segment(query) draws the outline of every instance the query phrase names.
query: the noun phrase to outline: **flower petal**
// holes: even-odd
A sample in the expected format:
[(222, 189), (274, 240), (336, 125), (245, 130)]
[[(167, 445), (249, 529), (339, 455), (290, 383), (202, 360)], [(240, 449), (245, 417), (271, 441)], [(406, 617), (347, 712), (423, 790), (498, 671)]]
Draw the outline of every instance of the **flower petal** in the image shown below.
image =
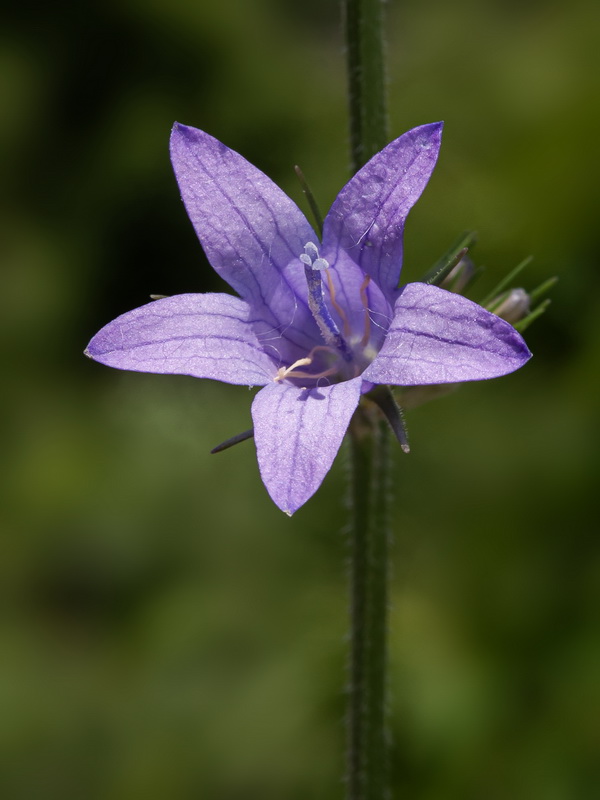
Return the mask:
[(317, 243), (317, 237), (303, 214), (293, 201), (263, 173), (234, 151), (202, 131), (176, 123), (171, 134), (171, 159), (186, 209), (211, 265), (251, 306), (255, 315), (304, 350), (314, 345), (314, 337), (318, 338), (318, 330), (306, 303), (307, 292), (303, 266), (298, 258), (308, 241)]
[(339, 244), (375, 281), (388, 296), (397, 289), (402, 264), (404, 223), (408, 213), (423, 191), (434, 168), (439, 152), (443, 123), (433, 123), (412, 129), (388, 145), (371, 159), (344, 187), (334, 202), (324, 222), (323, 244), (325, 249)]
[(99, 362), (115, 368), (144, 372), (181, 374), (218, 380), (233, 384), (264, 385), (273, 380), (277, 370), (273, 362), (263, 350), (253, 330), (249, 306), (242, 300), (228, 294), (181, 294), (155, 301), (118, 317), (99, 331), (87, 347), (86, 355)]
[(523, 339), (511, 325), (470, 300), (434, 286), (418, 283), (413, 283), (403, 287), (395, 305), (395, 315), (382, 348), (376, 358), (362, 375), (366, 380), (403, 386), (461, 382), (492, 378), (512, 372), (523, 365), (532, 356)]
[(360, 397), (362, 379), (358, 377), (349, 381), (321, 388), (305, 389), (288, 384), (271, 384), (256, 394), (252, 407), (258, 461), (262, 479), (272, 499), (280, 509), (291, 515), (315, 493), (332, 465)]

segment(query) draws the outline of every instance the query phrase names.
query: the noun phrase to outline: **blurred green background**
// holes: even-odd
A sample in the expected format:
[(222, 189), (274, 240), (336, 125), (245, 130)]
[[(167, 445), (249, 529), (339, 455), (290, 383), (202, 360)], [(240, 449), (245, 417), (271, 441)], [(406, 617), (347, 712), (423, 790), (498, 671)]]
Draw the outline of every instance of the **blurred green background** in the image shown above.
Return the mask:
[[(290, 520), (274, 507), (259, 479), (252, 442), (211, 458), (209, 448), (250, 425), (250, 395), (246, 389), (184, 378), (117, 373), (86, 360), (81, 351), (98, 327), (156, 294), (219, 289), (179, 201), (166, 150), (173, 120), (206, 129), (258, 165), (305, 207), (291, 167), (300, 164), (324, 209), (349, 176), (345, 84), (337, 0), (127, 0), (79, 3), (59, 0), (48, 5), (14, 4), (5, 9), (0, 35), (2, 425), (0, 716), (0, 777), (3, 798), (281, 800), (342, 798), (346, 612), (344, 456), (340, 456), (318, 495)], [(409, 413), (412, 454), (395, 458), (394, 581), (390, 627), (394, 787), (397, 796), (425, 800), (588, 800), (600, 792), (599, 550), (597, 544), (599, 306), (599, 6), (593, 2), (411, 1), (387, 5), (391, 135), (421, 123), (445, 119), (445, 139), (437, 171), (408, 223), (404, 279), (417, 279), (465, 227), (481, 235), (473, 257), (489, 269), (476, 288), (483, 294), (525, 255), (536, 257), (523, 281), (527, 289), (553, 274), (561, 276), (549, 312), (527, 332), (534, 358), (525, 369), (501, 380), (477, 384)]]

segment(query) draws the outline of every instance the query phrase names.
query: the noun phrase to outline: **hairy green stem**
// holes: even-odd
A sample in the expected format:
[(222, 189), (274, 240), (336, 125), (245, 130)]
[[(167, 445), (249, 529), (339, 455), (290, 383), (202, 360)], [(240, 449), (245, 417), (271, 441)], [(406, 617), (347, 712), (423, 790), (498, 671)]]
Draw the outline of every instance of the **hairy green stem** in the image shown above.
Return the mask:
[[(389, 430), (375, 405), (360, 405), (350, 425), (351, 476), (350, 571), (351, 619), (348, 702), (347, 800), (386, 800), (390, 797), (388, 777), (388, 737), (386, 724), (388, 567), (389, 532), (388, 511), (390, 499)], [(356, 172), (388, 142), (383, 39), (383, 0), (343, 0), (344, 22), (347, 61), (352, 171)]]
[(383, 0), (343, 0), (349, 101), (351, 157), (354, 173), (374, 155), (388, 143), (383, 37)]
[(389, 797), (388, 772), (388, 758), (389, 740), (386, 721), (387, 706), (386, 691), (388, 591), (389, 576), (388, 555), (390, 542), (388, 512), (390, 495), (389, 476), (389, 429), (374, 409), (359, 409), (350, 428), (351, 456), (351, 491), (352, 513), (350, 532), (351, 635), (348, 698), (348, 757), (347, 800), (384, 800)]

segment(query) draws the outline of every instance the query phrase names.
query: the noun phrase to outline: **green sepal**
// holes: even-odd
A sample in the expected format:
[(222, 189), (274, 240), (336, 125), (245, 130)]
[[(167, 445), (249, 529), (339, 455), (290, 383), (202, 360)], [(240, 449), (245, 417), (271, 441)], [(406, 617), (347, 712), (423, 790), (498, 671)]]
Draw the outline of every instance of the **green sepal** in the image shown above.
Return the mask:
[(533, 259), (533, 256), (528, 256), (504, 277), (488, 295), (478, 303), (489, 310), (494, 310), (489, 308), (489, 304), (497, 300), (498, 296), (508, 288), (519, 274), (530, 264)]
[(381, 410), (388, 421), (400, 445), (403, 452), (410, 453), (407, 430), (402, 409), (397, 402), (389, 387), (385, 385), (380, 385), (368, 393), (367, 397), (373, 401)]
[(548, 279), (541, 284), (529, 293), (530, 301), (533, 303), (549, 291), (556, 284), (558, 280), (558, 276), (555, 276)]
[(212, 449), (211, 448), (210, 454), (215, 454), (223, 451), (254, 436), (254, 429), (252, 428), (226, 440)]
[(445, 253), (421, 279), (423, 283), (435, 285), (439, 285), (444, 279), (466, 254), (471, 247), (477, 242), (477, 236), (476, 232), (470, 231), (465, 231), (459, 237)]
[(528, 315), (518, 322), (514, 324), (514, 328), (520, 333), (521, 333), (538, 318), (542, 315), (550, 304), (551, 300), (547, 298), (528, 314)]
[(315, 222), (320, 239), (322, 239), (323, 227), (323, 218), (313, 193), (308, 184), (303, 172), (297, 164), (294, 169), (294, 170), (299, 181), (303, 192), (306, 198)]

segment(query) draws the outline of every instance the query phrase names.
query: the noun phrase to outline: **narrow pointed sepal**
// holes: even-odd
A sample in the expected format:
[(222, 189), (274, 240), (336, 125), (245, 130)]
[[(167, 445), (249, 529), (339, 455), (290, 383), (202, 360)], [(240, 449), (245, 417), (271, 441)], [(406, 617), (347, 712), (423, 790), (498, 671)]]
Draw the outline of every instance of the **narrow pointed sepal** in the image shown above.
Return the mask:
[(228, 439), (211, 449), (210, 453), (215, 454), (226, 450), (236, 445), (253, 437), (254, 435), (254, 429), (252, 428), (247, 430)]
[(477, 241), (477, 234), (473, 231), (467, 231), (463, 233), (420, 280), (420, 282), (439, 286), (460, 261), (464, 257)]
[(381, 385), (371, 391), (368, 396), (381, 410), (389, 423), (395, 436), (398, 441), (403, 452), (408, 454), (410, 450), (408, 439), (408, 434), (402, 409), (397, 402), (392, 393), (389, 386)]

